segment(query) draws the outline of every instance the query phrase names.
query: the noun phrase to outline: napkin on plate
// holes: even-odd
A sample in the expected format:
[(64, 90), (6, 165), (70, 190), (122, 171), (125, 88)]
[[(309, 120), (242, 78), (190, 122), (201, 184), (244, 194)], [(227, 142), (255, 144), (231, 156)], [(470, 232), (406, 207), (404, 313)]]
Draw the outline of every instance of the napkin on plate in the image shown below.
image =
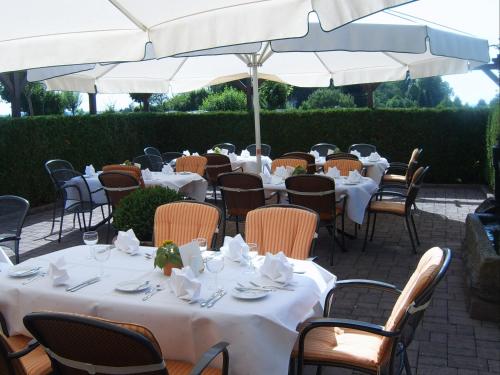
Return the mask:
[(194, 273), (190, 267), (186, 266), (181, 269), (175, 268), (172, 269), (172, 273), (170, 279), (170, 285), (175, 295), (179, 298), (185, 300), (191, 301), (195, 301), (199, 299), (201, 288), (201, 282), (197, 280)]
[(285, 284), (290, 282), (293, 277), (293, 266), (287, 259), (283, 252), (280, 252), (274, 255), (270, 253), (266, 254), (264, 261), (260, 269), (260, 273), (265, 276), (274, 281)]
[(379, 152), (372, 152), (368, 158), (369, 161), (375, 162), (380, 160), (381, 158), (381, 156), (377, 153)]
[(139, 250), (139, 246), (140, 242), (135, 235), (133, 229), (129, 229), (127, 232), (119, 231), (117, 238), (114, 243), (115, 247), (119, 250), (131, 255), (137, 254)]
[(190, 156), (191, 154), (189, 150), (184, 150), (183, 153), (184, 156)]
[(229, 153), (229, 155), (228, 156), (231, 162), (236, 162), (237, 160), (237, 155), (234, 153)]
[(283, 179), (285, 179), (290, 176), (293, 172), (294, 168), (290, 167), (280, 166), (276, 168), (273, 175), (281, 177)]
[(234, 237), (226, 236), (224, 240), (224, 244), (220, 249), (223, 255), (228, 258), (234, 261), (241, 261), (244, 255), (247, 255), (249, 251), (249, 247), (248, 246), (240, 234), (239, 234)]
[(332, 178), (339, 178), (341, 175), (339, 169), (338, 170), (336, 166), (332, 166), (334, 167), (328, 169), (327, 173), (325, 175)]
[(67, 284), (70, 278), (70, 276), (65, 268), (66, 264), (64, 257), (61, 257), (55, 261), (49, 264), (48, 272), (52, 280), (54, 286), (58, 286)]
[(240, 156), (244, 158), (247, 158), (251, 156), (249, 151), (247, 150), (242, 150)]
[(350, 171), (348, 176), (347, 178), (347, 182), (352, 183), (356, 183), (360, 182), (362, 177), (360, 173), (356, 170), (352, 171)]
[(90, 176), (94, 176), (96, 173), (94, 166), (92, 164), (85, 167), (85, 175)]
[(152, 172), (148, 169), (150, 168), (146, 168), (145, 170), (142, 170), (142, 174), (143, 180), (152, 180), (153, 178)]
[(315, 150), (311, 150), (313, 151), (308, 152), (316, 158), (314, 159), (318, 159), (320, 156), (319, 152)]
[(228, 156), (227, 155), (229, 154), (229, 150), (224, 148), (221, 149), (221, 154), (224, 155)]
[(327, 155), (330, 155), (335, 153), (335, 151), (331, 149), (328, 149), (327, 151)]
[(173, 174), (174, 172), (173, 168), (168, 164), (164, 164), (166, 165), (163, 165), (162, 169), (162, 173), (168, 175)]
[(351, 152), (350, 150), (350, 154), (357, 156), (359, 158), (361, 158), (361, 154), (360, 152), (356, 150), (352, 150)]
[(212, 149), (208, 149), (207, 152), (207, 154), (215, 153), (216, 152)]
[(199, 153), (197, 152), (195, 152), (191, 155), (195, 156), (199, 156)]

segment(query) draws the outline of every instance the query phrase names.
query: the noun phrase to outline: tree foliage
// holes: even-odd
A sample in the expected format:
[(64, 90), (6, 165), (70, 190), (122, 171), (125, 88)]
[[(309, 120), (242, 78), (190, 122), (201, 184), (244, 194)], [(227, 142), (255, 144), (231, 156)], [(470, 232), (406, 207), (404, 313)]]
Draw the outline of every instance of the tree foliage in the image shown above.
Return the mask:
[(305, 110), (314, 109), (342, 108), (352, 108), (356, 107), (353, 97), (351, 95), (342, 93), (339, 89), (333, 88), (323, 88), (315, 91), (303, 102), (300, 108)]
[(206, 89), (198, 90), (186, 93), (179, 94), (174, 96), (167, 100), (162, 103), (162, 109), (166, 111), (195, 111), (199, 109), (204, 100), (209, 94)]
[(72, 113), (72, 115), (76, 115), (78, 113), (78, 109), (82, 102), (80, 93), (76, 92), (64, 92), (60, 95), (62, 95), (65, 109), (66, 109)]
[(200, 105), (200, 110), (209, 111), (246, 111), (246, 95), (241, 91), (231, 87), (227, 87), (221, 92), (217, 92), (209, 94), (203, 101), (201, 107)]
[(277, 109), (284, 109), (287, 103), (287, 99), (293, 90), (292, 86), (286, 84), (270, 81), (265, 81), (259, 88), (259, 95), (261, 99), (262, 107), (268, 109), (272, 110)]
[[(31, 115), (40, 115), (63, 114), (66, 107), (66, 103), (64, 95), (62, 93), (53, 91), (47, 91), (42, 83), (34, 82), (32, 83), (27, 83), (23, 90), (23, 94), (21, 97), (21, 111)], [(0, 91), (0, 98), (7, 102), (11, 102), (11, 94), (7, 88), (3, 87)]]

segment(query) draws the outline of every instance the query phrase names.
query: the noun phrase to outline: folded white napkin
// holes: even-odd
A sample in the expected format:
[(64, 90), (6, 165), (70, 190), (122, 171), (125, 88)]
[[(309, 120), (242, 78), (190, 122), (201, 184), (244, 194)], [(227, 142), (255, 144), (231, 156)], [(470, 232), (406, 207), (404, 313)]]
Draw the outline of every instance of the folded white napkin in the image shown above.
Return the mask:
[(67, 284), (70, 278), (68, 272), (65, 268), (66, 264), (64, 257), (61, 257), (55, 261), (49, 264), (48, 272), (52, 280), (54, 286), (58, 286)]
[(143, 180), (152, 180), (153, 178), (152, 172), (148, 169), (150, 168), (146, 168), (145, 170), (142, 170), (142, 174)]
[(356, 183), (360, 182), (362, 177), (360, 173), (356, 170), (352, 171), (350, 171), (348, 176), (347, 178), (347, 182), (352, 183)]
[(208, 149), (207, 152), (209, 154), (214, 153), (216, 152), (212, 149)]
[(249, 151), (247, 150), (242, 150), (240, 156), (244, 158), (247, 158), (251, 156)]
[(4, 251), (2, 246), (0, 246), (0, 263), (4, 264), (8, 266), (12, 266), (13, 264), (10, 259)]
[(368, 158), (368, 160), (373, 162), (378, 161), (382, 158), (381, 157), (378, 153), (379, 152), (372, 152)]
[(239, 234), (234, 237), (226, 236), (224, 240), (224, 244), (220, 249), (223, 255), (228, 258), (234, 261), (241, 261), (244, 257), (244, 256), (248, 255), (249, 250), (248, 246), (240, 234)]
[(293, 265), (289, 263), (286, 257), (282, 251), (274, 255), (270, 253), (267, 253), (264, 261), (260, 269), (260, 273), (265, 276), (274, 281), (285, 284), (290, 282), (293, 277)]
[(284, 178), (280, 177), (281, 176), (272, 175), (271, 178), (270, 183), (274, 185), (277, 185), (283, 183)]
[(133, 229), (129, 229), (127, 232), (119, 231), (117, 238), (114, 243), (115, 247), (119, 250), (131, 255), (137, 254), (139, 250), (139, 246), (140, 242), (135, 235)]
[(229, 153), (229, 150), (224, 148), (221, 149), (221, 154), (226, 155), (230, 154)]
[(94, 176), (96, 173), (94, 166), (92, 164), (85, 167), (85, 175), (90, 176)]
[[(283, 179), (285, 179), (291, 175), (292, 172), (293, 174), (293, 168), (291, 168), (289, 169), (289, 167), (280, 166), (276, 168), (273, 175), (281, 177)], [(290, 170), (291, 169), (291, 172)]]
[(334, 154), (336, 152), (334, 150), (330, 149), (328, 149), (327, 154), (328, 155)]
[(319, 152), (315, 150), (311, 150), (313, 151), (310, 151), (310, 154), (314, 156), (316, 160), (317, 159), (321, 156), (320, 155)]
[(340, 172), (337, 168), (336, 166), (333, 167), (328, 169), (326, 176), (333, 178), (339, 178), (341, 176)]
[(199, 156), (199, 153), (197, 152), (195, 152), (191, 155), (195, 156)]
[(175, 295), (179, 298), (185, 300), (191, 301), (195, 301), (199, 299), (201, 288), (201, 282), (197, 280), (194, 273), (190, 267), (186, 266), (181, 269), (175, 268), (172, 269), (172, 273), (170, 279), (170, 285)]
[(162, 169), (162, 173), (165, 174), (169, 175), (173, 173), (174, 173), (174, 171), (172, 167), (168, 164), (164, 164), (166, 165), (163, 165)]
[(189, 150), (184, 150), (183, 153), (184, 156), (190, 156), (191, 155)]
[(141, 168), (141, 164), (139, 163), (134, 163), (134, 166), (138, 167), (140, 169)]
[(266, 170), (262, 173), (260, 173), (260, 175), (262, 179), (263, 183), (267, 184), (271, 183), (272, 177), (269, 173), (269, 172), (266, 173), (267, 170)]
[(361, 153), (354, 149), (355, 150), (350, 151), (350, 154), (357, 156), (359, 158), (361, 158)]
[(229, 155), (228, 156), (231, 162), (236, 162), (237, 160), (237, 155), (234, 153), (229, 153)]

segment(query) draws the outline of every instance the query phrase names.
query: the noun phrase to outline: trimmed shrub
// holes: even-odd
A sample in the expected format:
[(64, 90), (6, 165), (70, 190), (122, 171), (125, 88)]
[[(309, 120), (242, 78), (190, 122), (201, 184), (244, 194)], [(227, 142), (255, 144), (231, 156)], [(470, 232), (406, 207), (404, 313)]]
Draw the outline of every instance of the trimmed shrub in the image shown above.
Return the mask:
[(493, 189), (494, 187), (494, 172), (492, 156), (492, 150), (493, 146), (497, 143), (496, 140), (500, 135), (500, 106), (496, 105), (490, 114), (486, 131), (486, 175), (489, 186)]

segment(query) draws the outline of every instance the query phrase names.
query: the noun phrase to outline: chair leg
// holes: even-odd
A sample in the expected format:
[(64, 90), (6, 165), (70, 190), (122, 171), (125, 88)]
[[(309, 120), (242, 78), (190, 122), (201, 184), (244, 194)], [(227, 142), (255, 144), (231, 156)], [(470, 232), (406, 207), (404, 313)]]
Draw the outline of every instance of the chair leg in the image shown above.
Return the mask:
[(316, 373), (316, 375), (321, 375), (322, 373), (322, 366), (317, 366)]
[(402, 352), (404, 362), (404, 366), (406, 375), (412, 375), (411, 368), (408, 357), (406, 350), (407, 349), (403, 349), (403, 354)]
[(330, 254), (329, 260), (330, 266), (333, 266), (333, 259), (335, 250), (336, 232), (336, 225), (334, 224), (332, 229), (331, 238), (331, 242), (332, 242)]
[(408, 218), (408, 216), (405, 216), (405, 221), (406, 227), (408, 232), (412, 247), (413, 251), (415, 254), (417, 253), (416, 248), (413, 237), (412, 232)]
[(367, 242), (369, 229), (370, 223), (370, 219), (371, 215), (369, 211), (367, 214), (367, 224), (366, 228), (364, 241), (362, 251), (363, 253), (366, 249)]
[(62, 230), (64, 214), (64, 203), (61, 211), (60, 226), (59, 234), (58, 239), (59, 244), (61, 242)]
[(55, 226), (56, 215), (57, 205), (57, 196), (56, 199), (54, 203), (53, 211), (52, 224), (50, 232), (50, 234), (52, 234)]
[(420, 245), (420, 241), (418, 235), (415, 223), (414, 218), (412, 214), (410, 214), (410, 217), (412, 225), (414, 231), (415, 237), (417, 244), (418, 245)]
[(239, 228), (239, 218), (237, 214), (236, 216), (236, 233), (240, 233)]
[(342, 213), (341, 219), (342, 235), (342, 250), (343, 252), (347, 252), (347, 250), (345, 246), (345, 213)]
[(375, 212), (374, 217), (373, 223), (370, 239), (371, 242), (373, 239), (375, 228), (377, 215)]
[(19, 264), (20, 259), (19, 258), (19, 244), (20, 240), (16, 240), (14, 244), (15, 261), (16, 264)]
[(213, 193), (215, 204), (217, 203), (217, 195), (216, 190), (216, 186), (214, 183), (213, 188)]
[(226, 230), (226, 218), (224, 214), (223, 221), (223, 225), (222, 236), (223, 240), (225, 238)]

